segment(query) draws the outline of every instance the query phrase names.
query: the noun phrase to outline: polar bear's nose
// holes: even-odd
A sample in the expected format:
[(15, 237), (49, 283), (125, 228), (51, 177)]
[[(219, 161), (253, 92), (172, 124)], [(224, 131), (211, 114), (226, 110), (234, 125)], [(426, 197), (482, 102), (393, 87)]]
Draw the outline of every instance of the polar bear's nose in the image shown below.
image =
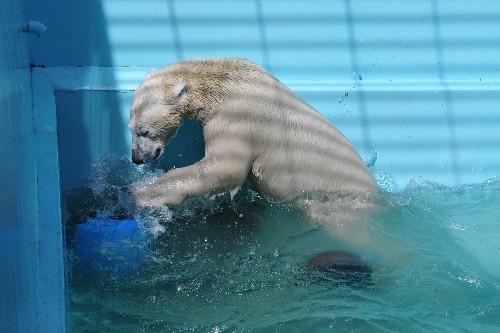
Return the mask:
[(144, 163), (143, 159), (138, 156), (137, 151), (136, 153), (133, 149), (132, 154), (132, 160), (134, 164), (144, 164)]
[(159, 147), (155, 150), (155, 154), (153, 159), (155, 159), (159, 157), (161, 153), (161, 149), (162, 151), (161, 147)]

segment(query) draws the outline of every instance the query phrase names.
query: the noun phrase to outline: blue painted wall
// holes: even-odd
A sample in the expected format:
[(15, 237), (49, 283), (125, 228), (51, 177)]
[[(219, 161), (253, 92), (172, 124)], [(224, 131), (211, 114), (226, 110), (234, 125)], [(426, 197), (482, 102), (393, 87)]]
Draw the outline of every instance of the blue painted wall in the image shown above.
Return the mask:
[(27, 34), (22, 32), (22, 25), (26, 19), (23, 4), (17, 1), (5, 0), (0, 7), (0, 39), (2, 43), (0, 50), (0, 203), (0, 332), (37, 332), (37, 300), (38, 284), (37, 261), (37, 221), (36, 171), (34, 155), (33, 130), (31, 107), (31, 85)]

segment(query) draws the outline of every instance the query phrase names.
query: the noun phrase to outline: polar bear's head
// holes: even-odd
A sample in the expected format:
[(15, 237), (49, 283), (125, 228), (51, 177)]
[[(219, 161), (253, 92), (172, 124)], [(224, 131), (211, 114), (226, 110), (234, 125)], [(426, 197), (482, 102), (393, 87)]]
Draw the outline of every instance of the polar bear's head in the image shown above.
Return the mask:
[(132, 161), (137, 164), (141, 164), (149, 162), (161, 156), (167, 143), (175, 134), (183, 119), (182, 114), (182, 104), (189, 86), (184, 82), (171, 82), (159, 71), (148, 74), (143, 82), (138, 88), (134, 96), (130, 115), (129, 128), (132, 133)]

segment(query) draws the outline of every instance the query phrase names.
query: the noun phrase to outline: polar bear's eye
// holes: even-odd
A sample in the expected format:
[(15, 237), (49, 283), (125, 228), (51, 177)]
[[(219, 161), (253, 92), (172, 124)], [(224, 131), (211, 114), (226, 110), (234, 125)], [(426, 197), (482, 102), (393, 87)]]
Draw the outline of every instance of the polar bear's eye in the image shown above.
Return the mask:
[(149, 130), (140, 130), (142, 131), (138, 131), (137, 134), (139, 136), (144, 137), (148, 135), (149, 134)]

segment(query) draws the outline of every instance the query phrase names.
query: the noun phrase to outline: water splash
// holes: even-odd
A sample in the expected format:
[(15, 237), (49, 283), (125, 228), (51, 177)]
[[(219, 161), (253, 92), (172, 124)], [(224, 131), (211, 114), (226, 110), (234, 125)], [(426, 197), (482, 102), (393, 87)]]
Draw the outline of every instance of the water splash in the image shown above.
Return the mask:
[(169, 208), (163, 207), (154, 209), (145, 207), (138, 207), (131, 202), (127, 193), (127, 189), (140, 182), (151, 182), (163, 175), (165, 171), (161, 169), (143, 165), (137, 166), (131, 162), (129, 157), (120, 157), (109, 155), (96, 161), (93, 165), (92, 170), (89, 176), (89, 186), (96, 196), (103, 196), (107, 193), (107, 198), (111, 197), (103, 208), (96, 211), (97, 216), (117, 216), (124, 215), (135, 218), (140, 223), (140, 227), (144, 229), (148, 232), (155, 238), (165, 231), (165, 227), (161, 223), (168, 223), (172, 218), (172, 213)]
[(374, 175), (375, 180), (379, 187), (384, 190), (393, 193), (394, 193), (400, 190), (396, 182), (390, 173), (380, 170), (378, 170)]

